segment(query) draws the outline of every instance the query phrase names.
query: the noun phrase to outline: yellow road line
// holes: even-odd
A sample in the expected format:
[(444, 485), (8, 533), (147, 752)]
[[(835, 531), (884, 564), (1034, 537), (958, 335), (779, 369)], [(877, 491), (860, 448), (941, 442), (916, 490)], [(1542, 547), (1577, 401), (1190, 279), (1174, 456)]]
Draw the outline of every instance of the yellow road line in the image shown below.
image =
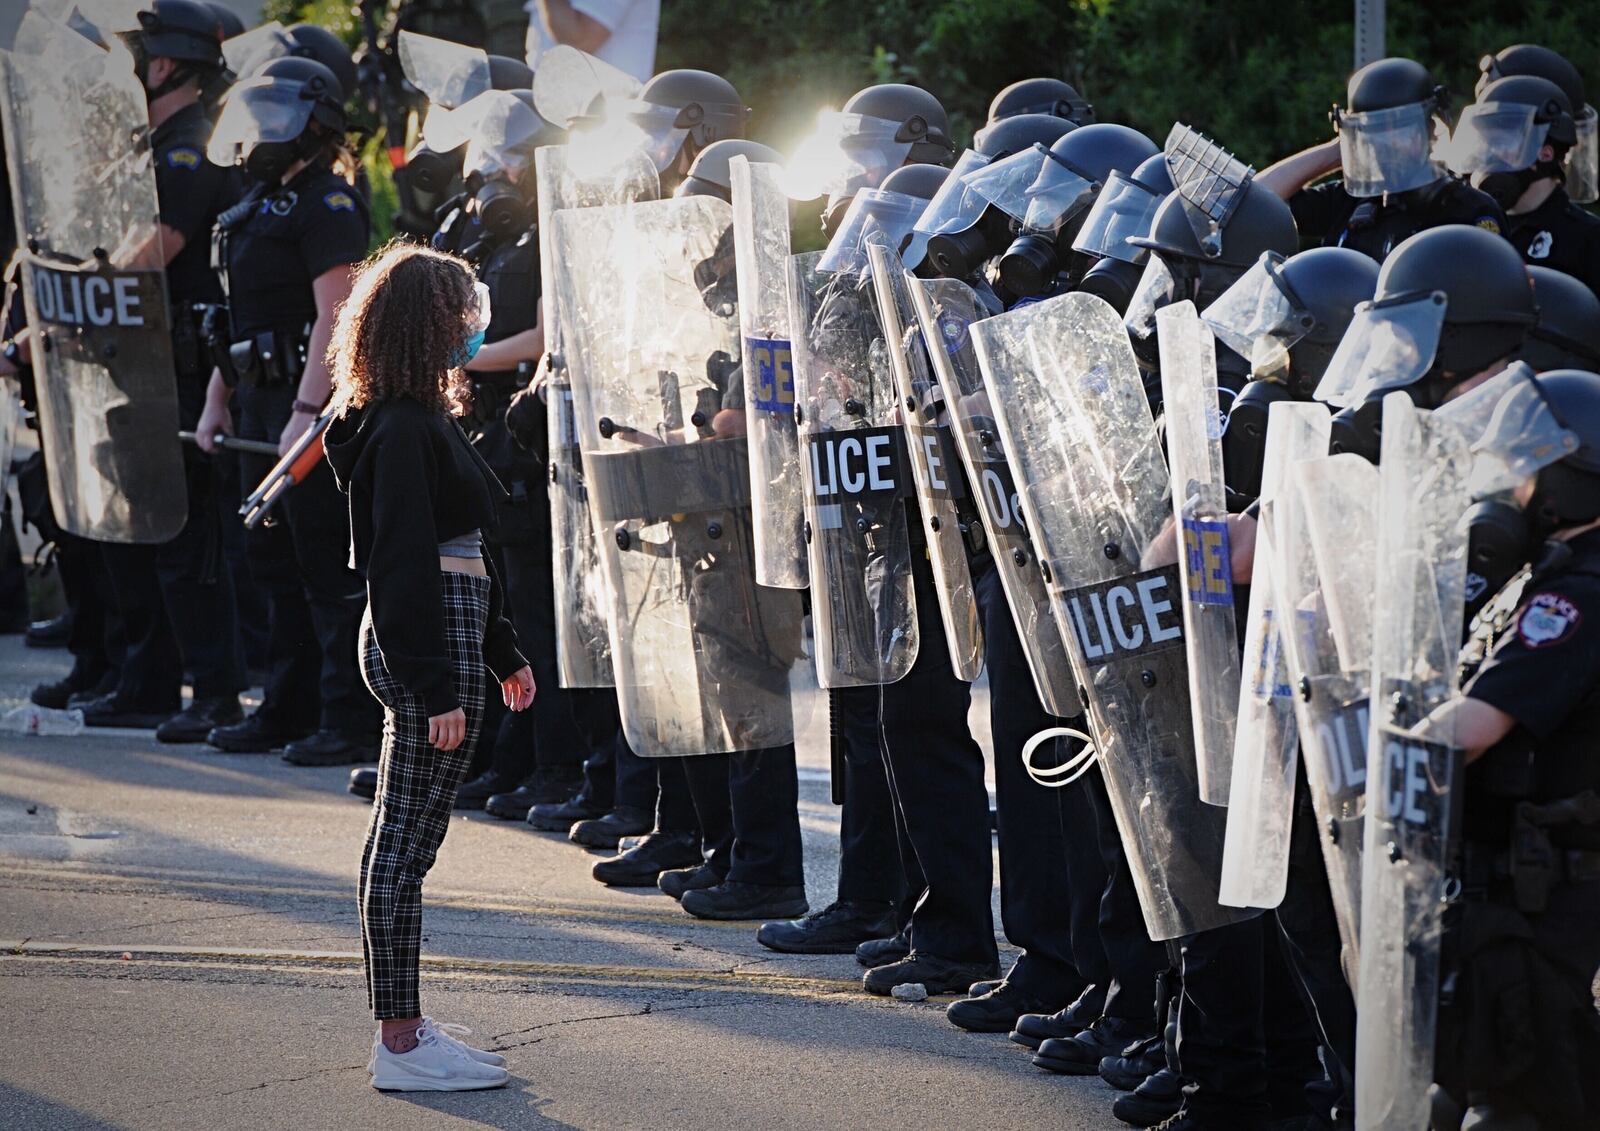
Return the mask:
[[(424, 955), (420, 961), (428, 977), (467, 981), (519, 981), (547, 979), (574, 983), (639, 988), (698, 990), (731, 993), (755, 992), (800, 997), (814, 997), (861, 992), (856, 980), (792, 976), (766, 969), (699, 970), (664, 967), (478, 959)], [(0, 962), (20, 961), (102, 963), (128, 969), (148, 967), (232, 970), (269, 968), (361, 975), (362, 955), (352, 952), (310, 951), (152, 944), (88, 944), (25, 940), (0, 940)]]

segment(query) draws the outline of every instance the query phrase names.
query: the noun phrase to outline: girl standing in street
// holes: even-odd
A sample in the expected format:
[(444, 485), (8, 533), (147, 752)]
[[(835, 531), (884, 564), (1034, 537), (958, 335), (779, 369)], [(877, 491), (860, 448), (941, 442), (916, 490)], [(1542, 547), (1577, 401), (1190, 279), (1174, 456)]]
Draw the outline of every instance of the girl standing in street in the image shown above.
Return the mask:
[(336, 416), (325, 437), (328, 460), (349, 503), (352, 566), (366, 577), (368, 604), (360, 631), (359, 657), (366, 684), (385, 709), (378, 790), (361, 867), (359, 897), (370, 1004), (380, 1024), (370, 1064), (374, 1087), (385, 1090), (466, 1090), (502, 1086), (508, 1079), (501, 1057), (466, 1046), (445, 1026), (422, 1016), (418, 995), (422, 881), (435, 859), (482, 720), (489, 672), (499, 681), (505, 706), (518, 712), (532, 704), (534, 679), (502, 608), (502, 593), (482, 548), (482, 531), (492, 528), (505, 491), (468, 442), (456, 419), (465, 408), (463, 368), (481, 343), (489, 320), (488, 296), (464, 261), (412, 245), (391, 245), (363, 266), (338, 317), (329, 352)]

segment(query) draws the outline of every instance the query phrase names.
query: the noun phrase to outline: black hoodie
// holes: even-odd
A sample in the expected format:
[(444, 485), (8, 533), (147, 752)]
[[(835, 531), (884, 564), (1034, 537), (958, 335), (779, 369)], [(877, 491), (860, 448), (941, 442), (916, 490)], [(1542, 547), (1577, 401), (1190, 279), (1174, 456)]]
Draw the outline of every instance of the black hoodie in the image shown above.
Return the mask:
[[(392, 399), (351, 411), (331, 423), (324, 437), (325, 451), (340, 489), (349, 496), (352, 566), (366, 577), (372, 625), (386, 669), (408, 691), (420, 695), (430, 718), (460, 707), (447, 648), (438, 551), (441, 542), (479, 530), (494, 530), (497, 504), (508, 497), (502, 485), (474, 450), (454, 418), (411, 399)], [(491, 559), (485, 557), (490, 574), (490, 608), (482, 645), (485, 664), (499, 681), (526, 666), (512, 627), (502, 612), (502, 597)]]

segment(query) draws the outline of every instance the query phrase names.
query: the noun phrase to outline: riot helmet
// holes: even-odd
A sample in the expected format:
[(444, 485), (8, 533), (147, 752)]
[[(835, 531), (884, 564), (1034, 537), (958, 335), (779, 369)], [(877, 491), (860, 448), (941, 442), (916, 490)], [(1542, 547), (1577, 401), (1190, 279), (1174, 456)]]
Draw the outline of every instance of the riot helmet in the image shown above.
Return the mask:
[[(146, 88), (148, 99), (152, 100), (177, 89), (192, 79), (204, 86), (223, 68), (222, 46), (223, 27), (215, 12), (200, 0), (152, 0), (149, 7), (136, 12), (137, 29), (118, 33), (134, 57), (136, 73)], [(177, 63), (171, 75), (157, 87), (148, 86), (151, 60), (165, 58)]]
[(993, 98), (989, 107), (986, 130), (1004, 120), (1020, 115), (1047, 115), (1066, 120), (1076, 125), (1086, 125), (1095, 121), (1094, 109), (1073, 86), (1061, 80), (1048, 77), (1037, 77), (1016, 81), (1001, 89)]
[[(532, 106), (532, 69), (520, 61), (505, 56), (489, 55), (457, 45), (404, 32), (401, 38), (403, 64), (408, 64), (407, 77), (430, 97), (429, 116), (449, 117), (449, 112), (487, 90), (508, 91)], [(441, 151), (430, 143), (427, 129), (406, 157), (405, 168), (408, 182), (421, 193), (442, 194), (462, 174), (466, 142)], [(447, 57), (425, 55), (422, 41), (461, 51), (461, 58), (454, 68), (446, 67)], [(554, 137), (538, 144), (556, 144)], [(417, 66), (425, 69), (412, 74)]]
[(1315, 398), (1343, 410), (1334, 418), (1334, 448), (1377, 459), (1383, 395), (1403, 388), (1421, 408), (1434, 408), (1445, 402), (1451, 390), (1517, 351), (1538, 316), (1533, 290), (1520, 255), (1503, 237), (1470, 225), (1446, 225), (1420, 232), (1403, 241), (1382, 265), (1373, 301), (1359, 308), (1320, 381)]
[(208, 147), (208, 157), (213, 163), (226, 166), (242, 163), (253, 178), (268, 184), (277, 182), (296, 161), (313, 158), (345, 131), (344, 92), (333, 72), (310, 58), (285, 57), (269, 60), (257, 72), (234, 87), (219, 118)]
[(1252, 377), (1229, 407), (1222, 444), (1228, 486), (1248, 498), (1259, 494), (1271, 404), (1286, 400), (1309, 401), (1328, 361), (1352, 319), (1356, 305), (1372, 300), (1380, 268), (1374, 260), (1350, 248), (1316, 248), (1287, 257), (1270, 251), (1201, 314), (1219, 341), (1250, 362)]
[(1068, 119), (1041, 114), (1021, 114), (996, 123), (979, 131), (974, 138), (974, 150), (990, 161), (999, 160), (1038, 144), (1049, 146), (1078, 127)]
[(691, 157), (716, 141), (742, 137), (748, 112), (733, 84), (720, 76), (703, 70), (677, 69), (658, 73), (643, 88), (636, 99), (620, 103), (617, 111), (641, 134), (643, 147), (650, 153), (660, 171), (668, 170), (685, 150)]
[(292, 44), (291, 52), (294, 56), (312, 59), (326, 67), (335, 75), (346, 97), (353, 96), (357, 87), (357, 69), (350, 51), (336, 35), (320, 25), (302, 22), (289, 26), (285, 32)]
[(1309, 400), (1360, 303), (1371, 302), (1376, 291), (1380, 266), (1369, 257), (1346, 247), (1313, 248), (1287, 257), (1270, 250), (1201, 314), (1219, 341), (1251, 361), (1254, 376), (1286, 384), (1296, 400)]
[(215, 0), (205, 0), (205, 6), (210, 9), (215, 16), (221, 29), (221, 36), (224, 41), (235, 36), (242, 34), (247, 30), (245, 22), (233, 9)]
[(1073, 252), (1096, 261), (1079, 281), (1076, 289), (1102, 298), (1121, 314), (1126, 313), (1149, 253), (1147, 249), (1129, 242), (1129, 237), (1146, 235), (1161, 201), (1174, 190), (1164, 154), (1158, 153), (1145, 159), (1130, 173), (1113, 169), (1073, 239)]
[(522, 60), (502, 55), (489, 54), (488, 59), (490, 85), (492, 89), (508, 91), (531, 90), (535, 71)]
[(1600, 371), (1600, 298), (1579, 279), (1551, 268), (1535, 265), (1527, 267), (1538, 311), (1538, 322), (1529, 329), (1527, 337), (1516, 356), (1538, 372), (1572, 368)]
[[(1450, 168), (1509, 210), (1533, 182), (1546, 177), (1564, 177), (1562, 160), (1577, 140), (1575, 119), (1567, 95), (1554, 83), (1530, 74), (1497, 79), (1485, 86), (1477, 101), (1463, 109), (1446, 151)], [(1540, 157), (1546, 144), (1554, 154), (1548, 161)]]
[(947, 113), (937, 99), (927, 91), (904, 84), (879, 84), (856, 92), (841, 111), (824, 110), (818, 115), (815, 130), (797, 146), (786, 165), (785, 188), (796, 201), (830, 197), (830, 209), (835, 211), (859, 189), (878, 186), (896, 168), (905, 163), (950, 164), (956, 155), (950, 139)]
[(681, 197), (708, 195), (732, 203), (730, 163), (735, 156), (741, 156), (752, 162), (781, 163), (781, 155), (770, 147), (747, 139), (735, 138), (713, 142), (697, 155), (687, 177), (675, 189), (674, 196)]
[(1521, 44), (1511, 46), (1481, 59), (1477, 88), (1479, 97), (1488, 85), (1500, 78), (1518, 75), (1532, 75), (1546, 79), (1562, 89), (1574, 114), (1576, 140), (1565, 156), (1565, 179), (1568, 196), (1580, 203), (1591, 203), (1600, 198), (1600, 117), (1587, 100), (1585, 84), (1580, 73), (1566, 58), (1557, 52), (1539, 45)]
[(897, 248), (905, 268), (926, 276), (931, 269), (926, 262), (929, 235), (922, 227), (922, 217), (927, 214), (927, 208), (943, 191), (948, 182), (954, 179), (952, 170), (943, 166), (924, 164), (909, 164), (901, 167), (886, 178), (882, 187), (886, 191), (899, 192), (925, 202), (916, 222)]
[(1160, 307), (1187, 298), (1204, 310), (1268, 250), (1288, 256), (1298, 250), (1298, 233), (1288, 204), (1247, 177), (1237, 191), (1222, 220), (1215, 223), (1215, 255), (1197, 232), (1192, 203), (1176, 190), (1164, 198), (1154, 214), (1148, 236), (1130, 238), (1128, 242), (1152, 252), (1127, 310), (1128, 329), (1139, 339), (1148, 338), (1154, 329), (1154, 311)]
[[(1022, 217), (1000, 200), (991, 199), (1020, 222), (1022, 230), (999, 261), (1001, 283), (1016, 296), (1027, 297), (1044, 293), (1066, 265), (1067, 252), (1090, 204), (1114, 172), (1130, 173), (1148, 158), (1161, 154), (1157, 146), (1141, 133), (1125, 126), (1102, 122), (1074, 130), (1058, 139), (1044, 154), (1036, 174), (1024, 191), (1027, 207)], [(1014, 163), (1028, 159), (1018, 155), (1008, 160)]]
[(1433, 156), (1437, 117), (1448, 109), (1447, 93), (1421, 64), (1409, 59), (1393, 57), (1372, 62), (1354, 72), (1347, 83), (1346, 107), (1335, 106), (1331, 116), (1340, 140), (1343, 188), (1354, 197), (1374, 197), (1413, 190), (1437, 181), (1445, 172)]
[(450, 146), (463, 149), (461, 170), (470, 199), (468, 208), (488, 235), (501, 239), (527, 229), (533, 220), (534, 156), (539, 146), (555, 143), (560, 132), (535, 111), (531, 89), (509, 91), (489, 90), (451, 114), (451, 125), (470, 132), (463, 146)]

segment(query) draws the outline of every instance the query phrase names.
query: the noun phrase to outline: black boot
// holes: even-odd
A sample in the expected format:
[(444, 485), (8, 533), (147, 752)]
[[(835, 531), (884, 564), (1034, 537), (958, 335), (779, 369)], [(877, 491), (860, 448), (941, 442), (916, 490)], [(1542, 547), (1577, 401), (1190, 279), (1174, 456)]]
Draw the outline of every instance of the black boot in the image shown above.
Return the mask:
[(352, 770), (349, 777), (348, 792), (356, 796), (370, 801), (374, 800), (378, 781), (378, 771), (376, 767), (363, 766)]
[(725, 881), (713, 887), (685, 892), (680, 901), (685, 911), (697, 918), (715, 920), (748, 920), (792, 917), (802, 915), (809, 909), (803, 885), (777, 886)]
[(1022, 1015), (1041, 1012), (1056, 1003), (1040, 997), (1006, 981), (1002, 981), (988, 991), (953, 1002), (947, 1009), (947, 1018), (956, 1026), (972, 1032), (995, 1033), (1009, 1033)]
[(1050, 1015), (1028, 1014), (1019, 1017), (1010, 1035), (1012, 1041), (1036, 1050), (1045, 1040), (1071, 1037), (1089, 1027), (1100, 1015), (1106, 999), (1106, 988), (1092, 984), (1080, 994), (1079, 998), (1066, 1008)]
[[(517, 781), (494, 769), (490, 769), (479, 776), (462, 784), (458, 789), (454, 809), (479, 810), (486, 808), (486, 802), (493, 796), (506, 794), (517, 788)], [(525, 808), (516, 819), (520, 819), (527, 814)]]
[(631, 807), (618, 807), (598, 818), (579, 821), (571, 826), (568, 837), (574, 842), (587, 847), (605, 849), (616, 849), (622, 837), (648, 834), (653, 828), (653, 816), (645, 810)]
[(589, 799), (586, 794), (581, 793), (558, 804), (535, 804), (526, 813), (526, 822), (536, 830), (553, 832), (569, 832), (575, 824), (605, 816), (606, 810)]
[(1119, 1054), (1103, 1058), (1098, 1069), (1099, 1076), (1112, 1086), (1123, 1091), (1137, 1090), (1145, 1080), (1166, 1067), (1167, 1061), (1164, 1042), (1159, 1037), (1151, 1037), (1130, 1045)]
[(902, 959), (868, 970), (863, 979), (864, 988), (870, 993), (888, 996), (897, 985), (918, 984), (923, 985), (930, 996), (965, 992), (973, 982), (994, 977), (998, 972), (997, 965), (984, 965), (961, 962), (934, 955), (913, 951)]
[(758, 930), (757, 941), (769, 949), (782, 953), (813, 954), (852, 954), (862, 943), (894, 934), (897, 927), (893, 904), (838, 901), (817, 912), (800, 919), (767, 923)]
[(1168, 1068), (1163, 1067), (1140, 1083), (1132, 1092), (1118, 1097), (1113, 1104), (1113, 1113), (1118, 1119), (1137, 1127), (1148, 1127), (1170, 1118), (1178, 1112), (1183, 1100), (1182, 1079)]
[(682, 900), (685, 895), (690, 892), (714, 888), (724, 882), (725, 877), (708, 863), (662, 872), (658, 878), (657, 885), (661, 891), (676, 900)]
[(890, 936), (867, 940), (859, 944), (854, 951), (857, 963), (870, 969), (898, 961), (908, 956), (911, 952), (911, 944), (903, 928)]
[(663, 832), (646, 835), (640, 843), (628, 851), (597, 863), (592, 870), (593, 878), (607, 886), (626, 887), (656, 887), (661, 872), (686, 867), (703, 862), (698, 832)]
[(34, 648), (57, 648), (66, 646), (72, 630), (72, 614), (68, 610), (51, 619), (32, 622), (23, 634), (26, 646)]
[(287, 728), (270, 719), (264, 719), (258, 713), (245, 718), (242, 722), (213, 729), (205, 740), (210, 746), (229, 753), (264, 753), (280, 749), (288, 743), (304, 738), (307, 731)]
[(94, 700), (82, 707), (84, 725), (93, 728), (122, 728), (154, 730), (177, 713), (176, 707), (157, 705), (149, 706), (123, 701), (114, 693)]
[(155, 736), (157, 741), (167, 744), (194, 744), (204, 742), (212, 730), (221, 726), (229, 726), (242, 721), (243, 712), (236, 696), (193, 701), (186, 709), (162, 722), (156, 729)]
[(1035, 1065), (1050, 1071), (1071, 1075), (1096, 1075), (1101, 1061), (1106, 1057), (1118, 1055), (1127, 1045), (1150, 1035), (1144, 1025), (1138, 1022), (1101, 1017), (1073, 1037), (1049, 1039), (1042, 1042), (1032, 1059)]

